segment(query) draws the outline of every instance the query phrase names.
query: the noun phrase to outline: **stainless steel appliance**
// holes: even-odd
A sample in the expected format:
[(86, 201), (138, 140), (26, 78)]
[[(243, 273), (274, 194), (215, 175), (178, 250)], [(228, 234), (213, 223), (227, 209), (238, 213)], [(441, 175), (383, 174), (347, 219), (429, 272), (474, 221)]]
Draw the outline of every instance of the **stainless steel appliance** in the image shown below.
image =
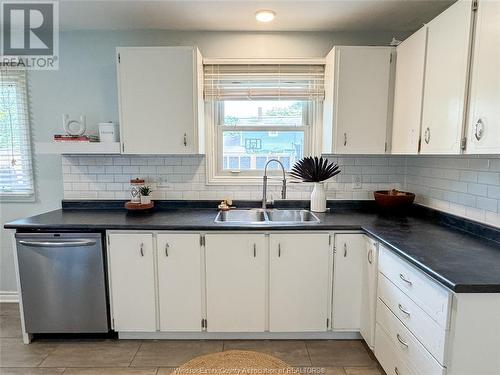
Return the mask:
[(26, 332), (31, 333), (95, 333), (108, 332), (109, 328), (106, 295), (103, 251), (101, 234), (95, 233), (17, 233), (16, 238), (22, 298)]

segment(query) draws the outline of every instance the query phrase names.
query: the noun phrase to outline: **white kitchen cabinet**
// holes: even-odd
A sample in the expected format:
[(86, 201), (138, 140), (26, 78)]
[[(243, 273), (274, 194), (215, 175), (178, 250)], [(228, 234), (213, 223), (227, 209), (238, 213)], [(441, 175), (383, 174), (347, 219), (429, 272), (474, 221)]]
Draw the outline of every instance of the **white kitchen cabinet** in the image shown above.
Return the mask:
[(353, 331), (360, 329), (362, 290), (363, 286), (362, 281), (363, 263), (365, 259), (366, 251), (365, 239), (363, 234), (347, 233), (349, 234), (335, 234), (334, 274), (333, 281), (333, 329)]
[(158, 279), (158, 287), (160, 331), (201, 331), (202, 307), (202, 287), (201, 272), (202, 268), (201, 257), (200, 235), (195, 233), (182, 234), (176, 233), (165, 233), (157, 235)]
[(427, 53), (426, 59), (423, 110), (422, 116), (421, 153), (426, 154), (459, 154), (461, 150), (461, 143), (465, 120), (465, 107), (467, 92), (468, 73), (471, 43), (472, 7), (471, 1), (460, 0), (451, 6), (428, 24)]
[(108, 237), (108, 267), (110, 283), (112, 318), (114, 322), (114, 330), (122, 332), (151, 332), (156, 330), (155, 278), (153, 244), (153, 237), (151, 233), (110, 233)]
[(204, 152), (204, 133), (203, 129), (204, 119), (202, 57), (197, 47), (118, 47), (117, 55), (118, 90), (122, 152), (126, 154), (195, 154)]
[(270, 315), (269, 328), (271, 332), (292, 332), (325, 331), (329, 328), (328, 306), (330, 301), (331, 289), (331, 276), (333, 259), (329, 250), (329, 233), (301, 234), (270, 234)]
[(391, 150), (393, 154), (418, 154), (419, 150), (419, 142), (421, 131), (422, 102), (423, 98), (427, 33), (427, 27), (424, 26), (419, 30), (402, 42), (396, 49), (397, 53), (395, 87), (392, 134), (392, 145)]
[(267, 292), (268, 258), (269, 254), (265, 234), (232, 234), (206, 234), (205, 239), (206, 267), (207, 332), (262, 332), (266, 330), (267, 314)]
[(383, 47), (337, 46), (326, 56), (325, 77), (325, 94), (323, 118), (323, 153), (353, 154), (384, 154), (388, 149), (388, 142), (392, 120), (392, 114), (394, 63), (393, 59), (394, 47)]
[(371, 238), (365, 235), (364, 237), (365, 243), (362, 265), (361, 310), (360, 323), (360, 333), (369, 347), (373, 350), (375, 338), (376, 309), (377, 299), (377, 286), (378, 264), (378, 243)]
[(470, 105), (468, 127), (467, 153), (474, 154), (486, 153), (491, 154), (500, 154), (500, 47), (500, 1), (479, 1), (476, 21), (471, 83)]

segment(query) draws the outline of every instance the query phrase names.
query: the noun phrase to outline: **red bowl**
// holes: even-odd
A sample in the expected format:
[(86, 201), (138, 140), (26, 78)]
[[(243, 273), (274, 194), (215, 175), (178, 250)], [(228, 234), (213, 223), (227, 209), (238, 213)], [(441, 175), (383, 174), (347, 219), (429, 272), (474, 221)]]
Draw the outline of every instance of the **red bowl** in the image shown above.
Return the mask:
[(385, 210), (401, 210), (408, 209), (413, 203), (415, 198), (415, 194), (410, 192), (397, 191), (393, 190), (383, 190), (379, 191), (374, 191), (374, 197), (376, 202), (379, 207)]

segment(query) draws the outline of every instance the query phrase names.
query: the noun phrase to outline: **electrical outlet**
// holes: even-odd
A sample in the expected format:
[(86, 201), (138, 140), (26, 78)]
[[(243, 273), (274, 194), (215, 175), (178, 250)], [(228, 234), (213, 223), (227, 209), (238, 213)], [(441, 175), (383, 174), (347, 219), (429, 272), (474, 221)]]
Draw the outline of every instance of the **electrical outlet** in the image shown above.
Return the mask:
[(353, 178), (353, 188), (356, 189), (361, 189), (362, 187), (361, 176), (359, 175), (354, 175)]
[(160, 177), (158, 177), (156, 183), (156, 187), (159, 189), (171, 189), (172, 187), (172, 185), (167, 182), (166, 178)]

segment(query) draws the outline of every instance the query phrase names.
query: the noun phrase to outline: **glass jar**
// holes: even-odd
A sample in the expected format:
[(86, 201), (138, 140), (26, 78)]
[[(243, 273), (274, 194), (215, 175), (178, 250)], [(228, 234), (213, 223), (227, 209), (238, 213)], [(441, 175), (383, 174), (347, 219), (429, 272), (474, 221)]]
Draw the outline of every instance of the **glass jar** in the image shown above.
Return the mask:
[(140, 188), (144, 186), (145, 186), (145, 181), (146, 180), (137, 178), (135, 179), (130, 180), (130, 190), (131, 202), (139, 204), (140, 202)]

